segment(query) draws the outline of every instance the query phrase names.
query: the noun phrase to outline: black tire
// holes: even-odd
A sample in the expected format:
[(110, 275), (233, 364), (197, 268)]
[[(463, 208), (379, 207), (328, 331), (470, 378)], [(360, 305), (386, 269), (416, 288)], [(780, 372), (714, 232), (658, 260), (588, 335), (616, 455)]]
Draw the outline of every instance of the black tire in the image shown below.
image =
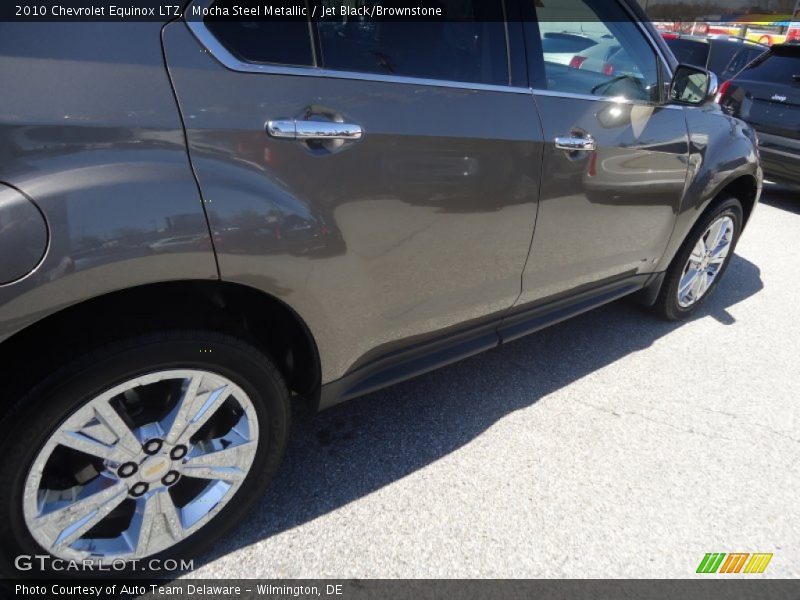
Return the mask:
[[(99, 393), (132, 378), (155, 370), (175, 368), (195, 368), (214, 372), (231, 380), (247, 394), (254, 407), (259, 425), (259, 441), (251, 469), (231, 501), (205, 525), (172, 547), (149, 558), (168, 559), (188, 559), (201, 553), (236, 524), (265, 490), (278, 468), (284, 454), (290, 422), (289, 395), (282, 376), (271, 361), (254, 347), (237, 338), (207, 331), (178, 330), (155, 334), (143, 335), (112, 343), (85, 354), (62, 366), (12, 406), (0, 422), (0, 456), (4, 457), (0, 467), (0, 572), (12, 577), (47, 576), (47, 570), (40, 572), (35, 562), (33, 570), (18, 570), (14, 565), (16, 556), (47, 554), (33, 538), (25, 525), (22, 494), (28, 472), (38, 453), (58, 425), (70, 414)], [(72, 572), (57, 573), (62, 576), (81, 576), (89, 574)]]
[[(732, 258), (742, 229), (743, 221), (743, 210), (740, 201), (734, 197), (726, 197), (719, 200), (705, 215), (700, 218), (684, 241), (666, 273), (665, 279), (653, 308), (658, 315), (670, 321), (681, 320), (687, 318), (701, 307), (708, 299), (723, 277)], [(724, 215), (732, 218), (734, 225), (734, 231), (730, 250), (718, 273), (705, 293), (698, 300), (688, 307), (682, 307), (678, 301), (678, 288), (691, 252), (701, 236), (706, 232), (711, 223)]]

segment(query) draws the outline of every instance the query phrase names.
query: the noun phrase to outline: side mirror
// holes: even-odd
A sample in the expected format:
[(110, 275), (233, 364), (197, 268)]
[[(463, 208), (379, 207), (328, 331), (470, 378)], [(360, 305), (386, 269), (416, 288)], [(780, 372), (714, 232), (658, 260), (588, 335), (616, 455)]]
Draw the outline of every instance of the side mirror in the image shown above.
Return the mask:
[(676, 69), (670, 87), (670, 101), (685, 104), (698, 106), (714, 99), (718, 89), (718, 80), (715, 74), (704, 69), (690, 65), (680, 64)]

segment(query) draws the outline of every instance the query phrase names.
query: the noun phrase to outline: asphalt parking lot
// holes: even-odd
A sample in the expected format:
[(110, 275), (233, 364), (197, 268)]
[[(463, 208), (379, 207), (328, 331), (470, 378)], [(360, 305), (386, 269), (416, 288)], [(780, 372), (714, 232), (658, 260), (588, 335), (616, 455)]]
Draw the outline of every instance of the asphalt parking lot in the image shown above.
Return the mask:
[(482, 577), (691, 577), (706, 552), (773, 552), (765, 577), (800, 577), (800, 193), (769, 188), (743, 238), (724, 281), (696, 319), (682, 324), (667, 324), (627, 301), (618, 302), (485, 354), (335, 408), (315, 417), (298, 413), (287, 457), (272, 488), (237, 530), (200, 561), (192, 577), (335, 577), (339, 578)]

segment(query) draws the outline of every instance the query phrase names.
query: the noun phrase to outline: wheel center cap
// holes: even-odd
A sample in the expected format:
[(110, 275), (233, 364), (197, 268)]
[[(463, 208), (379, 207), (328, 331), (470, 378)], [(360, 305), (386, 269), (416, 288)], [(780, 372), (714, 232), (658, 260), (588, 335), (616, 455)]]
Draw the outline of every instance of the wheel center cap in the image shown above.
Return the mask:
[(142, 480), (151, 483), (159, 480), (169, 471), (171, 462), (167, 456), (153, 456), (142, 462), (139, 470)]

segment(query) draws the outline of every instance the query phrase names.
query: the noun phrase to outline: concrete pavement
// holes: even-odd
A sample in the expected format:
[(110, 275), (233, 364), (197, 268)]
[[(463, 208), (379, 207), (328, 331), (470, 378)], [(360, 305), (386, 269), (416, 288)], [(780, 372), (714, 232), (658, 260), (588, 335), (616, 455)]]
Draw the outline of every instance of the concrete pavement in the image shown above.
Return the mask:
[(691, 577), (706, 552), (774, 552), (765, 576), (800, 577), (800, 194), (770, 188), (744, 236), (723, 282), (695, 320), (678, 324), (666, 323), (624, 300), (466, 361), (329, 410), (315, 418), (299, 413), (287, 457), (271, 490), (235, 532), (216, 547), (189, 577), (598, 577)]

